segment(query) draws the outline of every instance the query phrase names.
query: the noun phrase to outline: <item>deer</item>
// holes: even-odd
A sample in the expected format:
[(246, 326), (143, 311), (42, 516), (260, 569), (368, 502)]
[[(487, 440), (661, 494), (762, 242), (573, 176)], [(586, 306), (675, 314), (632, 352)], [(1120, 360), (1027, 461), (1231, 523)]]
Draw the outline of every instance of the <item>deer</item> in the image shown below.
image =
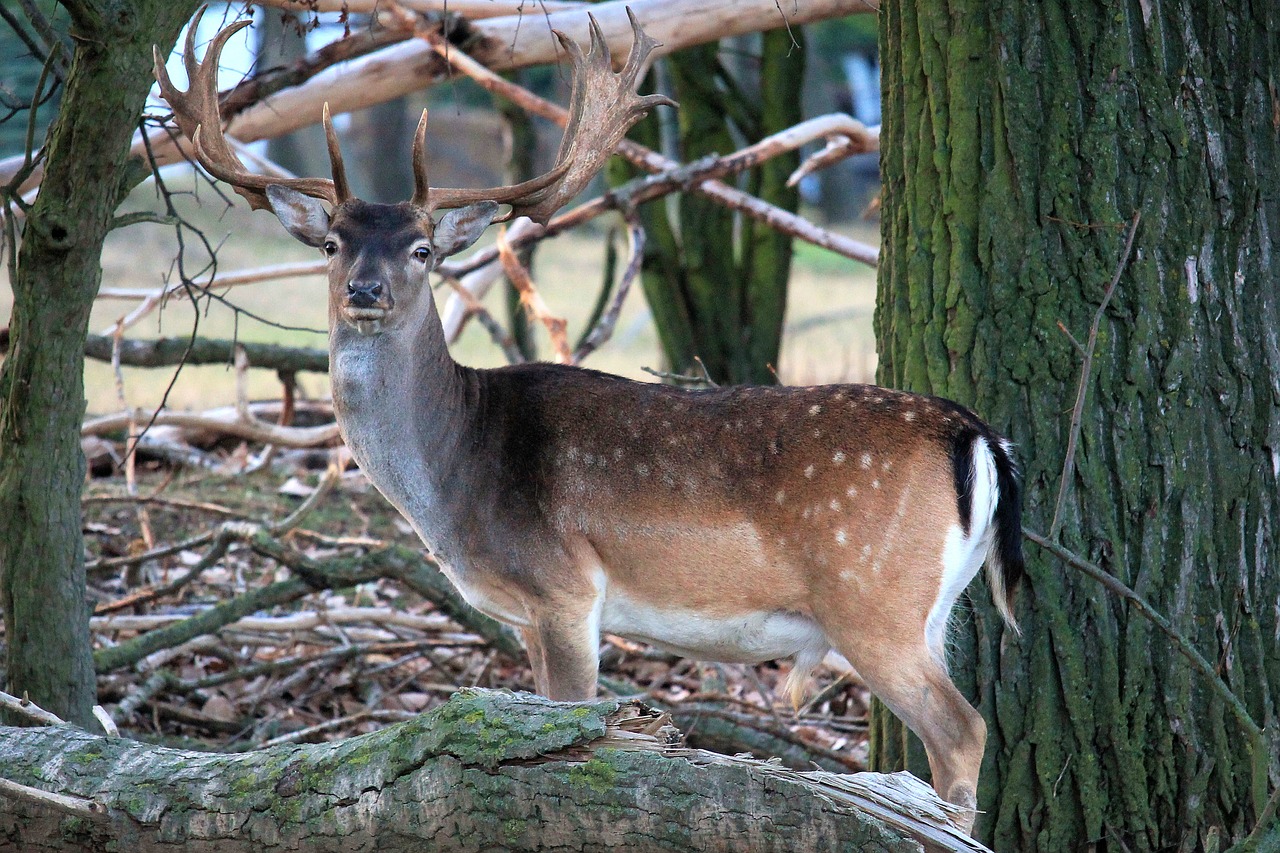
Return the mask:
[(327, 258), (330, 373), (334, 413), (345, 444), (366, 476), (411, 525), (446, 576), (475, 609), (518, 629), (528, 653), (537, 692), (556, 701), (586, 701), (596, 696), (602, 631), (702, 660), (749, 664), (791, 658), (786, 690), (797, 704), (813, 670), (833, 652), (853, 666), (872, 692), (924, 742), (936, 792), (962, 810), (961, 828), (972, 831), (986, 723), (950, 680), (946, 653), (947, 625), (954, 605), (985, 562), (995, 607), (1015, 634), (1014, 592), (1022, 576), (1020, 477), (1010, 443), (968, 409), (946, 399), (857, 384), (689, 389), (635, 381), (579, 367), (541, 362), (478, 370), (453, 361), (427, 277), (443, 259), (469, 247), (490, 224), (523, 215), (542, 223), (583, 189), (635, 121), (670, 98), (635, 93), (656, 46), (632, 16), (633, 46), (620, 72), (593, 17), (589, 51), (557, 32), (572, 67), (570, 118), (553, 168), (529, 182), (487, 189), (449, 189), (429, 186), (424, 111), (412, 145), (414, 191), (408, 203), (371, 204), (352, 196), (327, 104), (323, 113), (333, 179), (275, 178), (249, 172), (225, 142), (214, 77), (223, 43), (247, 21), (223, 29), (196, 63), (193, 24), (184, 51), (189, 90), (175, 88), (157, 51), (156, 78), (200, 164)]

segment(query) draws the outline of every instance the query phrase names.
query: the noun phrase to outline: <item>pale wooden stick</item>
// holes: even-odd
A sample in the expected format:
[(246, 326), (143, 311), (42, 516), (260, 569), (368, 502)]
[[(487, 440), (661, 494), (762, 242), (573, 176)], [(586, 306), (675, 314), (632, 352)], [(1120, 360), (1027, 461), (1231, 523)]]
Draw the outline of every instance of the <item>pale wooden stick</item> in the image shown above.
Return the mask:
[[(249, 616), (224, 626), (218, 630), (227, 631), (290, 633), (337, 625), (365, 625), (392, 626), (425, 631), (435, 631), (454, 623), (447, 615), (439, 613), (423, 615), (393, 609), (389, 607), (359, 607), (354, 606), (321, 610), (303, 611), (279, 617)], [(91, 617), (91, 630), (98, 632), (134, 632), (149, 631), (187, 620), (189, 613), (142, 615), (120, 614)]]
[(306, 13), (317, 12), (343, 12), (370, 14), (387, 11), (388, 5), (395, 5), (417, 13), (450, 13), (472, 20), (481, 20), (507, 16), (541, 17), (544, 13), (580, 9), (590, 4), (573, 0), (482, 0), (395, 0), (395, 4), (389, 4), (388, 0), (252, 0), (253, 4)]
[[(213, 288), (227, 288), (287, 277), (324, 274), (326, 270), (325, 261), (310, 261), (264, 266), (195, 281), (190, 286), (203, 290)], [(172, 294), (185, 289), (186, 285), (179, 280), (153, 290), (106, 288), (99, 291), (99, 298), (125, 299), (140, 299), (141, 303), (131, 312), (104, 329), (101, 334), (109, 336), (132, 327), (162, 304)]]
[(0, 778), (0, 796), (48, 808), (70, 816), (85, 818), (97, 822), (109, 819), (107, 808), (89, 799), (45, 791)]
[(256, 420), (248, 421), (238, 420), (230, 421), (193, 413), (162, 411), (153, 416), (144, 410), (113, 414), (86, 421), (82, 427), (82, 436), (105, 434), (126, 428), (131, 417), (142, 420), (147, 420), (156, 425), (168, 425), (209, 430), (248, 440), (294, 448), (307, 448), (327, 445), (341, 439), (337, 423), (313, 427), (285, 427)]
[(546, 327), (555, 356), (554, 363), (565, 364), (572, 362), (572, 356), (567, 338), (567, 323), (565, 319), (553, 315), (538, 291), (527, 271), (507, 242), (505, 230), (500, 228), (497, 239), (497, 249), (504, 271), (519, 293), (522, 304), (532, 317)]
[(26, 698), (20, 698), (0, 691), (0, 707), (20, 714), (42, 725), (64, 725), (66, 722), (51, 712), (45, 710)]

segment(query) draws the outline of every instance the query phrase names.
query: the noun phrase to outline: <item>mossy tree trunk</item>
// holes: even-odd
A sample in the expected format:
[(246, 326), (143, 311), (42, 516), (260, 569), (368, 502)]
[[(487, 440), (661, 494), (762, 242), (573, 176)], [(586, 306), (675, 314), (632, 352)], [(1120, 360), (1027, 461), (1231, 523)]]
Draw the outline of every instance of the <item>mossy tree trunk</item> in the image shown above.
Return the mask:
[[(1016, 442), (1027, 473), (1027, 526), (1048, 532), (1066, 452), (1082, 356), (1059, 323), (1082, 343), (1122, 254), (1127, 223), (1141, 213), (1133, 253), (1101, 323), (1060, 539), (1065, 546), (1104, 567), (1148, 599), (1211, 661), (1259, 725), (1275, 726), (1280, 697), (1280, 482), (1280, 90), (1280, 7), (1270, 0), (1172, 4), (1125, 0), (1018, 2), (895, 0), (882, 7), (880, 37), (884, 74), (884, 236), (876, 322), (883, 384), (949, 396), (972, 406)], [(1021, 640), (1004, 632), (984, 592), (973, 591), (972, 618), (959, 620), (952, 668), (989, 723), (990, 735), (979, 795), (978, 835), (1002, 850), (1214, 850), (1250, 831), (1259, 814), (1248, 749), (1234, 718), (1154, 627), (1095, 583), (1031, 546), (1029, 587), (1020, 600)], [(925, 773), (921, 752), (881, 708), (874, 726), (873, 757), (881, 770), (906, 764)], [(1273, 752), (1269, 784), (1280, 782)]]
[(6, 629), (6, 688), (76, 722), (90, 723), (95, 686), (90, 650), (81, 529), (80, 495), (85, 469), (78, 433), (84, 412), (83, 355), (90, 309), (100, 281), (100, 251), (119, 201), (147, 170), (125, 160), (152, 78), (151, 45), (170, 46), (196, 3), (153, 0), (128, 4), (67, 0), (75, 49), (58, 116), (50, 130), (45, 151), (46, 178), (27, 219), (17, 260), (9, 353), (0, 372), (0, 598)]
[[(627, 851), (675, 850), (734, 851), (861, 851), (980, 850), (953, 830), (862, 796), (902, 780), (801, 773), (761, 762), (732, 759), (673, 746), (662, 716), (632, 703), (558, 704), (528, 695), (465, 690), (445, 705), (406, 723), (337, 743), (280, 746), (243, 754), (194, 753), (72, 730), (0, 728), (0, 776), (28, 787), (95, 802), (98, 814), (70, 814), (0, 795), (0, 843), (25, 851), (243, 851), (473, 851), (496, 850)], [(933, 810), (927, 798), (916, 802), (917, 814)]]
[[(676, 373), (701, 375), (695, 359), (700, 358), (712, 379), (720, 383), (773, 384), (779, 354), (791, 260), (791, 238), (693, 193), (683, 193), (673, 209), (657, 203), (643, 207), (642, 216), (648, 239), (641, 278), (668, 366)], [(761, 34), (758, 80), (737, 80), (724, 66), (717, 43), (685, 50), (666, 59), (675, 98), (680, 102), (678, 159), (687, 163), (709, 154), (726, 154), (800, 121), (804, 58), (801, 32), (783, 29)], [(745, 176), (745, 189), (790, 212), (798, 208), (798, 193), (785, 182), (799, 162), (798, 153), (775, 158)], [(632, 135), (650, 147), (660, 148), (659, 118), (654, 114), (637, 126)], [(616, 184), (635, 174), (618, 163), (610, 174)]]

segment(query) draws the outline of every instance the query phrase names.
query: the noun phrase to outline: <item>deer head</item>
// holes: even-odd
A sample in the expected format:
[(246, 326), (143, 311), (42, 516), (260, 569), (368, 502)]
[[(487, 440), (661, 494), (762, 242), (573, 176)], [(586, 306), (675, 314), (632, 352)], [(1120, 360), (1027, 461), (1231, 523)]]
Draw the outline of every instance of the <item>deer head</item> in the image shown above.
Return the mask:
[(427, 112), (420, 119), (413, 143), (414, 192), (409, 201), (392, 205), (366, 203), (352, 196), (345, 174), (343, 159), (327, 105), (323, 117), (333, 178), (278, 179), (249, 172), (222, 134), (215, 74), (225, 41), (250, 22), (240, 22), (223, 29), (212, 41), (202, 62), (196, 62), (194, 39), (203, 8), (188, 29), (183, 62), (191, 85), (185, 93), (173, 85), (157, 50), (154, 73), (182, 131), (191, 139), (198, 160), (211, 174), (233, 186), (256, 209), (271, 209), (293, 237), (324, 252), (329, 261), (331, 329), (343, 323), (365, 335), (400, 327), (408, 317), (423, 317), (422, 294), (429, 294), (426, 275), (447, 257), (470, 246), (491, 223), (525, 215), (543, 224), (588, 184), (629, 129), (655, 105), (675, 103), (663, 95), (637, 96), (635, 89), (657, 44), (645, 34), (628, 9), (635, 39), (625, 67), (615, 74), (608, 47), (595, 19), (591, 18), (591, 47), (588, 54), (561, 32), (555, 33), (573, 65), (569, 120), (553, 167), (543, 175), (519, 184), (480, 189), (430, 187), (425, 139)]

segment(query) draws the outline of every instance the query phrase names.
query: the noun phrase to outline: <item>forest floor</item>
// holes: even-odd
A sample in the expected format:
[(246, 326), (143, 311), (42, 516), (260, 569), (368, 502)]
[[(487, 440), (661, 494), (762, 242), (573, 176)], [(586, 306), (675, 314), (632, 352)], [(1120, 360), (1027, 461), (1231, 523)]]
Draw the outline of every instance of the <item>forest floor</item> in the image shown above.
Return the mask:
[[(435, 604), (387, 577), (327, 590), (257, 611), (214, 632), (158, 649), (131, 666), (100, 674), (99, 699), (129, 737), (206, 750), (244, 750), (275, 742), (338, 739), (396, 722), (445, 702), (458, 688), (475, 686), (531, 692), (534, 683), (526, 660), (496, 651), (466, 623), (450, 617)], [(283, 456), (254, 474), (172, 467), (166, 462), (139, 457), (132, 492), (122, 476), (94, 477), (86, 486), (84, 509), (95, 649), (104, 649), (197, 616), (288, 576), (281, 564), (240, 543), (195, 574), (210, 547), (198, 537), (231, 521), (270, 526), (296, 511), (320, 483), (324, 452)], [(748, 752), (805, 770), (814, 765), (842, 772), (864, 769), (868, 694), (856, 677), (822, 666), (811, 681), (803, 708), (792, 709), (781, 688), (791, 664), (785, 661), (752, 666), (697, 663), (607, 634), (602, 645), (602, 697), (630, 695), (670, 711), (692, 745), (732, 754)], [(341, 555), (358, 557), (395, 544), (422, 551), (415, 534), (357, 470), (346, 471), (279, 542), (292, 552), (319, 561)], [(224, 442), (207, 450), (233, 468), (248, 452), (242, 444)], [(161, 557), (154, 553), (182, 541), (191, 545)], [(145, 557), (121, 567), (121, 559)]]

